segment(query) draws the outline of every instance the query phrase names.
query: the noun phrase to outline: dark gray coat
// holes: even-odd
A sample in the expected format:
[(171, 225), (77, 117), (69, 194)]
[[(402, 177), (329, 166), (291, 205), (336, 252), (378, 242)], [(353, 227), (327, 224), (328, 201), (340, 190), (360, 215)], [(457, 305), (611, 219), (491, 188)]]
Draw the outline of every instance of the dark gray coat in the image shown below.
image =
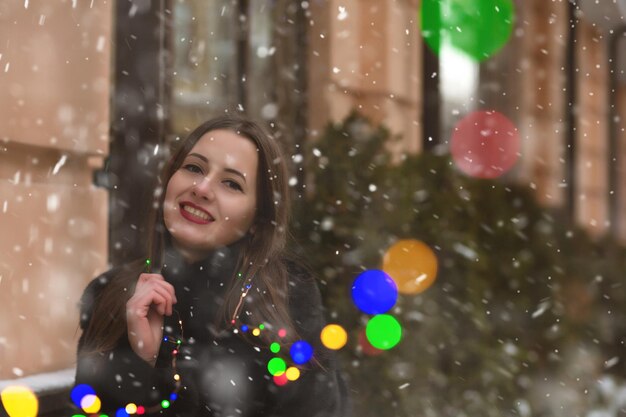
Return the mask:
[[(111, 417), (116, 416), (116, 411), (130, 403), (149, 407), (158, 404), (165, 398), (171, 401), (167, 409), (160, 408), (151, 415), (196, 417), (205, 416), (253, 416), (336, 417), (349, 415), (348, 393), (337, 368), (334, 354), (320, 343), (319, 334), (325, 323), (319, 290), (314, 279), (301, 268), (290, 262), (289, 308), (299, 335), (314, 347), (314, 356), (321, 366), (309, 364), (302, 372), (300, 378), (283, 386), (276, 386), (267, 369), (267, 363), (275, 355), (267, 348), (256, 347), (231, 331), (216, 331), (214, 324), (218, 308), (222, 305), (226, 281), (232, 275), (235, 255), (228, 248), (215, 252), (205, 260), (188, 265), (173, 249), (166, 252), (161, 275), (174, 286), (178, 302), (174, 306), (183, 323), (183, 337), (177, 358), (176, 369), (181, 378), (181, 386), (176, 397), (170, 397), (174, 389), (174, 373), (172, 369), (171, 354), (176, 345), (163, 342), (154, 368), (134, 353), (125, 334), (119, 341), (115, 349), (108, 353), (90, 357), (78, 356), (76, 384), (87, 384), (94, 388), (103, 405), (102, 411)], [(81, 329), (85, 329), (89, 323), (94, 306), (103, 289), (117, 275), (114, 269), (91, 281), (81, 299)], [(165, 318), (164, 335), (174, 339), (180, 337), (177, 313)], [(82, 335), (78, 345), (79, 353), (85, 340)], [(289, 358), (288, 352), (281, 352), (282, 358)]]

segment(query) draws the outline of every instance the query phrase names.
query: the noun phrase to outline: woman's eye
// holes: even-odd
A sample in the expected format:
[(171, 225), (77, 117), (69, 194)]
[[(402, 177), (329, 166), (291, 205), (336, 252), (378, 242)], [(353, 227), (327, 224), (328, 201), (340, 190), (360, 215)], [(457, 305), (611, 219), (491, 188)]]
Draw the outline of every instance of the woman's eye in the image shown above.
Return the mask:
[(238, 191), (243, 191), (242, 187), (237, 182), (230, 180), (223, 181), (228, 187)]
[(187, 164), (183, 166), (183, 169), (195, 173), (202, 173), (202, 170), (197, 165), (193, 164)]

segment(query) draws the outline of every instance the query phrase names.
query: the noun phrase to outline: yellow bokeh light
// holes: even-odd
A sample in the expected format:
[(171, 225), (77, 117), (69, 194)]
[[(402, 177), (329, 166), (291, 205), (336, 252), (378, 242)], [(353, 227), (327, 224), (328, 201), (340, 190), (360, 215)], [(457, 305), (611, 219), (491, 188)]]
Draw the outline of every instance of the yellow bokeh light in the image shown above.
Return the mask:
[(260, 334), (260, 330), (258, 328), (254, 328), (256, 329), (253, 329), (252, 334), (255, 336), (259, 336)]
[(384, 255), (382, 268), (395, 282), (398, 287), (399, 292), (405, 294), (415, 294), (423, 292), (431, 286), (436, 278), (438, 267), (438, 262), (436, 256), (429, 246), (419, 240), (407, 239), (405, 240), (400, 240), (390, 247)]
[(101, 400), (95, 395), (90, 394), (84, 396), (81, 400), (81, 407), (86, 413), (90, 414), (99, 413), (101, 406)]
[(137, 408), (136, 404), (132, 403), (130, 403), (126, 405), (125, 410), (128, 414), (134, 414), (137, 412)]
[(286, 371), (286, 376), (289, 381), (293, 381), (297, 380), (300, 376), (300, 371), (298, 368), (294, 367), (289, 367)]
[(321, 333), (320, 337), (322, 342), (324, 346), (330, 349), (335, 350), (341, 349), (347, 342), (347, 332), (340, 326), (336, 324), (330, 324), (325, 326)]
[(38, 399), (29, 387), (23, 386), (9, 386), (4, 388), (0, 394), (1, 401), (7, 413), (11, 417), (36, 417), (38, 410)]

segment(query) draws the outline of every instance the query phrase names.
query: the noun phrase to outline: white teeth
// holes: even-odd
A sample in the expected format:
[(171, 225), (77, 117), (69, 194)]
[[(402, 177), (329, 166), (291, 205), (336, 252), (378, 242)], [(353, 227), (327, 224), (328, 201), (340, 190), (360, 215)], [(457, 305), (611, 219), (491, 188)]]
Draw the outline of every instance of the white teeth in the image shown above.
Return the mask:
[(204, 220), (209, 220), (209, 216), (204, 212), (189, 206), (185, 205), (184, 204), (183, 209), (186, 211), (194, 215), (195, 216), (200, 218)]

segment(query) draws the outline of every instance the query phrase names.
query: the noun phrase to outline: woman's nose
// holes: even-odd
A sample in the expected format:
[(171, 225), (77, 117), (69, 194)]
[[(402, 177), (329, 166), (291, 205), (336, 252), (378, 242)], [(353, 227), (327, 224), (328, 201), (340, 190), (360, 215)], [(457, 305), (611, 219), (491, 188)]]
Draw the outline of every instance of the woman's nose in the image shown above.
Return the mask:
[(206, 176), (199, 180), (194, 182), (192, 189), (192, 194), (200, 198), (211, 200), (214, 198), (213, 183), (212, 179), (208, 176)]

